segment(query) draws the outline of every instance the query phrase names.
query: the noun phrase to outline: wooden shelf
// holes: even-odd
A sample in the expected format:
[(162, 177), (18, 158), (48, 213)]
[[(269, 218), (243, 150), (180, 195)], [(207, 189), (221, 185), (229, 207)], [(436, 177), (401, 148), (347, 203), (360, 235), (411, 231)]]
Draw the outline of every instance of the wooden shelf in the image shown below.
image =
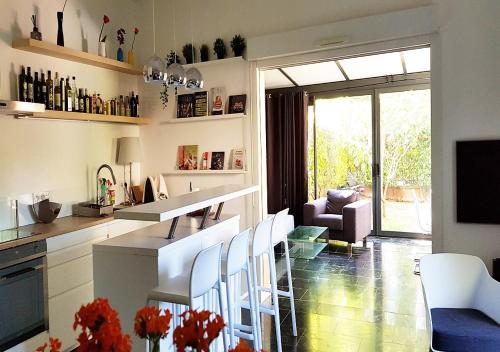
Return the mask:
[(246, 114), (241, 114), (240, 113), (236, 114), (212, 115), (208, 116), (197, 117), (183, 118), (177, 118), (171, 119), (161, 122), (161, 124), (178, 124), (198, 122), (216, 121), (233, 119), (246, 117)]
[(187, 64), (183, 65), (183, 68), (188, 69), (192, 67), (201, 68), (199, 67), (213, 66), (223, 64), (238, 63), (238, 62), (242, 63), (247, 61), (241, 56), (237, 56), (239, 57), (233, 57), (222, 59), (216, 59), (208, 61), (202, 62), (197, 62), (193, 64)]
[(62, 47), (52, 43), (26, 38), (13, 41), (12, 46), (13, 48), (25, 51), (63, 59), (75, 62), (94, 66), (132, 75), (142, 75), (142, 69), (132, 65), (112, 59), (108, 58), (66, 47)]
[(42, 113), (35, 113), (29, 118), (46, 119), (68, 120), (83, 121), (91, 121), (102, 122), (115, 123), (128, 124), (143, 125), (151, 123), (151, 119), (143, 117), (134, 117), (118, 116), (95, 114), (80, 113), (76, 112), (54, 111), (46, 111)]
[(184, 175), (204, 175), (211, 174), (215, 175), (228, 174), (244, 174), (247, 172), (244, 170), (237, 170), (227, 169), (225, 170), (177, 170), (169, 172), (164, 173), (162, 174), (167, 176)]

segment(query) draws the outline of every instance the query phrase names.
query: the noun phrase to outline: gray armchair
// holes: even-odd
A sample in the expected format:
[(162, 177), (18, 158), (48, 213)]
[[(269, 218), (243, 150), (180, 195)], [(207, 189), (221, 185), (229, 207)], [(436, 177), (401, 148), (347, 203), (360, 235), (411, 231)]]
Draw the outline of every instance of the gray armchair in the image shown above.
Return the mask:
[(352, 191), (346, 191), (328, 190), (328, 198), (321, 198), (304, 204), (304, 225), (329, 227), (329, 239), (348, 242), (350, 248), (352, 244), (362, 240), (366, 243), (366, 238), (371, 232), (371, 203), (367, 200), (357, 200), (357, 193)]

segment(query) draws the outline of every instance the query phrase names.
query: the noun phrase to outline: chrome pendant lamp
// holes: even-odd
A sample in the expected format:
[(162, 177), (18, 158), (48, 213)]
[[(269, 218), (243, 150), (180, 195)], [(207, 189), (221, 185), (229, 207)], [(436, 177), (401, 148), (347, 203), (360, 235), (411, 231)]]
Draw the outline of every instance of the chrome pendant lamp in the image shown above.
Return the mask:
[[(195, 67), (191, 67), (191, 68), (187, 70), (186, 75), (187, 78), (186, 83), (186, 88), (191, 89), (199, 89), (203, 88), (204, 82), (201, 72)], [(190, 11), (191, 39), (191, 43), (193, 62), (195, 57), (194, 52), (194, 38), (193, 23), (192, 4), (192, 0), (190, 0)]]
[(176, 33), (175, 10), (175, 2), (173, 2), (173, 15), (174, 37), (174, 63), (170, 64), (166, 69), (166, 83), (168, 87), (176, 87), (174, 88), (185, 86), (187, 78), (186, 77), (186, 73), (183, 67), (177, 62), (176, 41)]
[(144, 66), (143, 71), (143, 75), (145, 83), (156, 84), (160, 84), (165, 83), (167, 76), (165, 71), (166, 67), (166, 64), (164, 60), (156, 55), (156, 43), (155, 12), (155, 0), (153, 0), (153, 55), (149, 58)]

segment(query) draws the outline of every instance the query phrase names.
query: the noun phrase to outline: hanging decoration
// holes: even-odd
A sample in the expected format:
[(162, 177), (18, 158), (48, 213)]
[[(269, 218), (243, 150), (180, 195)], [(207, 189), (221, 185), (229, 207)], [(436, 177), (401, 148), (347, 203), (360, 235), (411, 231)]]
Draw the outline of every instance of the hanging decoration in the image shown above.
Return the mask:
[(165, 83), (166, 79), (166, 65), (164, 60), (156, 55), (156, 40), (155, 13), (155, 0), (153, 0), (153, 55), (149, 58), (144, 66), (143, 71), (143, 75), (145, 83), (156, 84), (160, 84)]

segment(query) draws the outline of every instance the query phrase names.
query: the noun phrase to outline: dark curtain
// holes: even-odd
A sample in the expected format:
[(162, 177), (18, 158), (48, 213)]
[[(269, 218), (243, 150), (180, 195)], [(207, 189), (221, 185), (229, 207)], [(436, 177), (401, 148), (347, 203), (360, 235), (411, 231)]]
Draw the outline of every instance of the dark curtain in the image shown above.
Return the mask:
[(286, 208), (290, 208), (290, 214), (294, 215), (296, 225), (303, 223), (303, 204), (307, 202), (308, 197), (307, 162), (307, 112), (308, 100), (306, 92), (288, 91), (266, 93), (266, 132), (267, 166), (267, 183), (268, 213), (275, 213)]

